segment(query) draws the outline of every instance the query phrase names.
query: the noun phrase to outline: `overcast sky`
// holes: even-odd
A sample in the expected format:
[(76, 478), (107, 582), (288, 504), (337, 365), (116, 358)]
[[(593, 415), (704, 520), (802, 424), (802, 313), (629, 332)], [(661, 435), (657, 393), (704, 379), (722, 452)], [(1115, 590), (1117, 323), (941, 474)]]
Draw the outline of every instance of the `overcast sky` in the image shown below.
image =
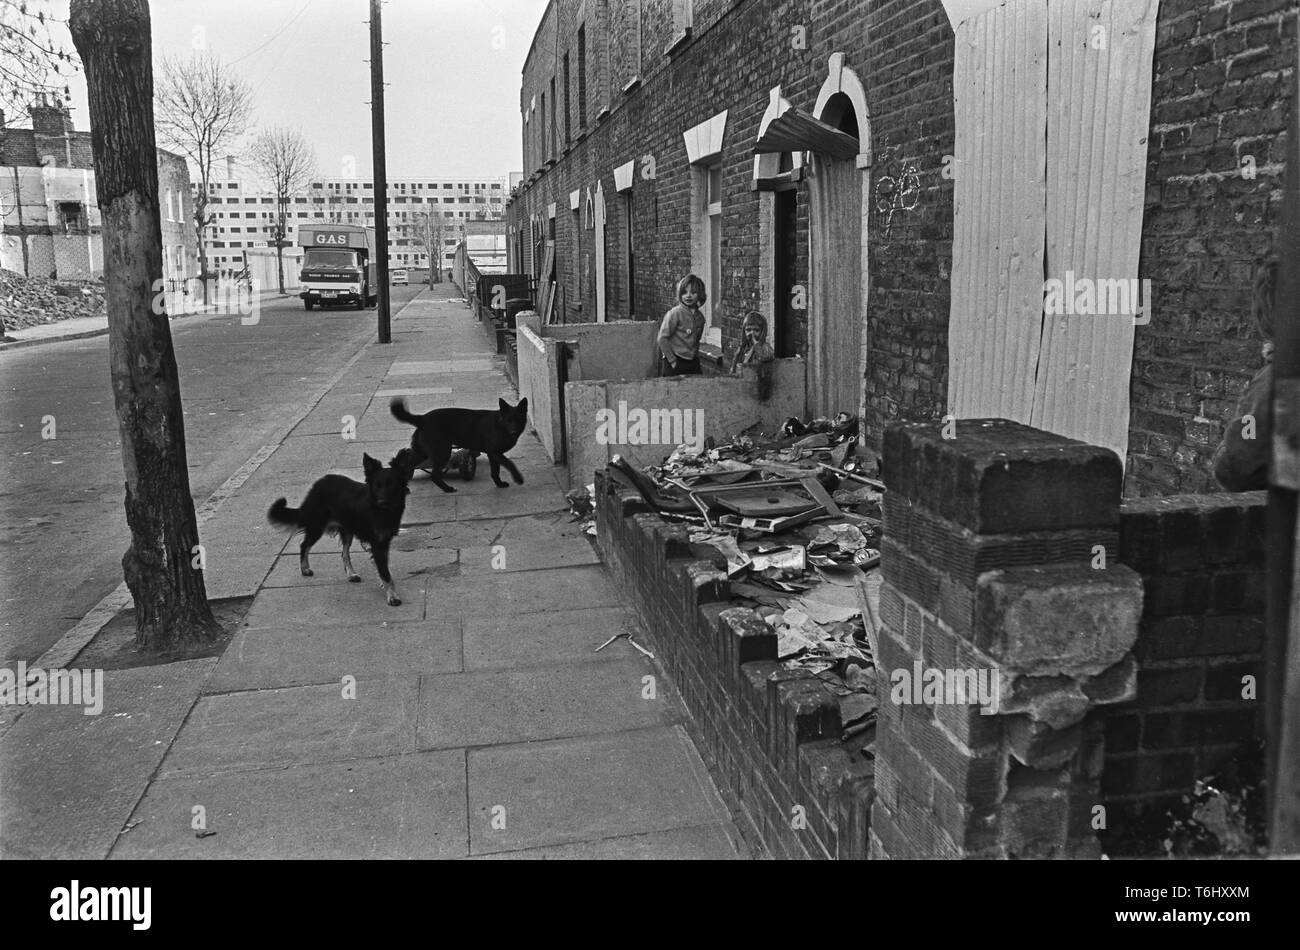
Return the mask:
[[(388, 177), (502, 177), (522, 167), (519, 101), (521, 71), (531, 40), (544, 12), (547, 0), (391, 0), (383, 5)], [(343, 177), (350, 156), (359, 177), (371, 176), (368, 0), (151, 0), (155, 65), (166, 55), (187, 55), (202, 42), (254, 86), (257, 126), (298, 126), (315, 146), (322, 177)], [(73, 117), (78, 130), (89, 129), (84, 78), (80, 73), (71, 85)], [(55, 4), (66, 16), (67, 0)]]

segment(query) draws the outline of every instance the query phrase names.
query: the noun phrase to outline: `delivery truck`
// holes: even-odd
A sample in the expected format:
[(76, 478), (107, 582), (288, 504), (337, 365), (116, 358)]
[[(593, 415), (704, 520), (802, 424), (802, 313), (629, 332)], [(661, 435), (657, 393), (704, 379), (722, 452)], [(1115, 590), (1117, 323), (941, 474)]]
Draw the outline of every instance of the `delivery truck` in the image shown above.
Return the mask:
[(298, 244), (304, 248), (303, 264), (300, 272), (301, 296), (308, 311), (319, 305), (351, 305), (359, 309), (376, 304), (378, 290), (376, 237), (374, 228), (355, 225), (332, 224), (328, 225), (303, 225), (298, 228)]

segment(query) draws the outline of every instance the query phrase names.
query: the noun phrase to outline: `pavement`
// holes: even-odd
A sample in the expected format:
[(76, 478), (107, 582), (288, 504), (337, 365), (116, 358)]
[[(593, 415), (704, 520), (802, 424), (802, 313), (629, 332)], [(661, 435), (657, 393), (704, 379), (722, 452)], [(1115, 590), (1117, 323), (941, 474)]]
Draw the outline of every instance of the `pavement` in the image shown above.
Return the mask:
[[(297, 541), (265, 523), (265, 509), (279, 495), (298, 502), (312, 481), (331, 469), (360, 478), (362, 452), (386, 460), (409, 441), (410, 427), (390, 418), (390, 396), (406, 395), (414, 412), (448, 405), (494, 409), (499, 396), (517, 399), (493, 347), (451, 287), (422, 293), (393, 318), (392, 346), (367, 342), (318, 399), (285, 423), (283, 438), (251, 460), (200, 512), (209, 598), (253, 598), (241, 626), (221, 657), (103, 671), (103, 710), (95, 716), (74, 705), (8, 706), (0, 714), (0, 858), (733, 858), (750, 856), (687, 731), (688, 715), (666, 674), (624, 639), (596, 648), (632, 623), (588, 541), (567, 513), (563, 478), (530, 430), (510, 454), (528, 481), (498, 490), (481, 463), (477, 478), (446, 495), (418, 472), (390, 561), (403, 604), (387, 607), (371, 562), (362, 552), (353, 560), (365, 582), (346, 582), (336, 541), (326, 538), (312, 550), (313, 578), (297, 570)], [(46, 656), (79, 670), (95, 657), (94, 643), (77, 658), (83, 638), (53, 646)], [(113, 615), (108, 609), (80, 624), (83, 633)], [(356, 439), (343, 438), (342, 417), (354, 416)]]

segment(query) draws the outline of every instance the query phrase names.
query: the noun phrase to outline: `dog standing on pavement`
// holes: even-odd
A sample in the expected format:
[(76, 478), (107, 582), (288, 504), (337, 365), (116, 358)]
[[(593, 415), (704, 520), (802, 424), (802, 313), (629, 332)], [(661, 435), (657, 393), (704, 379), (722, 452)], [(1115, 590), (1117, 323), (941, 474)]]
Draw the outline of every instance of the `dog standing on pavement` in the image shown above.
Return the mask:
[(280, 497), (269, 508), (267, 518), (273, 524), (303, 530), (304, 537), (300, 547), (300, 569), (303, 576), (313, 576), (309, 563), (309, 551), (324, 533), (337, 534), (342, 546), (342, 562), (349, 581), (360, 582), (361, 578), (354, 570), (350, 557), (350, 547), (354, 538), (369, 548), (385, 591), (388, 605), (401, 605), (388, 565), (389, 545), (399, 531), (408, 492), (408, 485), (415, 468), (411, 449), (401, 449), (386, 468), (367, 454), (363, 456), (365, 484), (339, 474), (328, 474), (315, 482), (299, 508), (288, 508), (286, 498)]
[(417, 427), (412, 437), (412, 449), (415, 467), (425, 467), (421, 464), (427, 461), (433, 481), (445, 492), (456, 492), (455, 488), (446, 484), (443, 477), (453, 447), (460, 447), (472, 453), (484, 453), (489, 461), (492, 480), (497, 487), (509, 487), (500, 477), (500, 470), (504, 465), (516, 484), (523, 484), (524, 479), (514, 464), (504, 454), (515, 446), (527, 423), (527, 397), (513, 407), (499, 398), (499, 410), (475, 410), (460, 408), (440, 408), (418, 415), (409, 412), (404, 397), (395, 397), (390, 404), (390, 411), (396, 419)]

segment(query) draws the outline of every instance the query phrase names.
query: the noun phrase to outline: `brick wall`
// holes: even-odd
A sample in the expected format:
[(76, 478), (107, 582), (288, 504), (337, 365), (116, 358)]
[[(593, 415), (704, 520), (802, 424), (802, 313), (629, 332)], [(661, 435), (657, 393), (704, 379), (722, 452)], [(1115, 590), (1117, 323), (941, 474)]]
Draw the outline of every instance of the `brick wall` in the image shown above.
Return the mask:
[[(1121, 468), (1115, 453), (1003, 420), (962, 420), (948, 436), (938, 425), (895, 425), (886, 434), (883, 461), (885, 493), (877, 689), (880, 701), (876, 753), (876, 797), (871, 816), (871, 856), (884, 858), (989, 857), (1088, 857), (1100, 852), (1089, 822), (1103, 766), (1101, 728), (1088, 721), (1088, 708), (1131, 698), (1137, 669), (1130, 651), (1137, 634), (1142, 584), (1134, 571), (1116, 562), (1098, 567), (1094, 551), (1115, 549), (1121, 485)], [(895, 689), (919, 671), (972, 673), (997, 683), (994, 702), (977, 705), (974, 698)]]
[(1279, 217), (1284, 169), (1285, 128), (1295, 51), (1295, 0), (1162, 0), (1157, 30), (1140, 275), (1153, 281), (1154, 310), (1150, 324), (1136, 328), (1127, 489), (1132, 495), (1215, 491), (1210, 458), (1250, 376), (1262, 365), (1260, 337), (1249, 315), (1253, 264), (1269, 250)]
[(1102, 781), (1103, 799), (1117, 817), (1111, 824), (1122, 832), (1125, 822), (1146, 813), (1158, 815), (1192, 788), (1195, 780), (1210, 775), (1262, 736), (1262, 711), (1257, 699), (1243, 698), (1243, 677), (1254, 676), (1258, 696), (1263, 635), (1266, 494), (1254, 492), (1239, 494), (1189, 495), (1134, 500), (1125, 505), (1121, 513), (1120, 561), (1142, 574), (1145, 589), (1144, 610), (1135, 651), (1140, 665), (1137, 696), (1132, 702), (1105, 709), (1106, 766)]
[[(872, 4), (866, 17), (862, 48), (863, 81), (868, 91), (874, 152), (868, 314), (867, 416), (864, 427), (873, 448), (879, 450), (886, 423), (897, 420), (926, 421), (942, 417), (947, 400), (947, 330), (950, 306), (949, 282), (952, 254), (953, 182), (942, 177), (943, 157), (954, 152), (955, 125), (952, 90), (954, 34), (940, 2), (891, 1)], [(915, 172), (922, 192), (914, 210), (899, 208), (887, 193), (886, 176), (900, 182), (906, 174)], [(831, 41), (859, 34), (851, 12), (860, 5), (842, 1), (824, 4), (824, 15), (838, 28)]]
[(867, 824), (873, 793), (873, 764), (840, 744), (841, 720), (838, 701), (817, 678), (803, 671), (784, 670), (776, 661), (776, 633), (747, 609), (730, 608), (727, 575), (715, 563), (693, 559), (686, 530), (648, 512), (639, 493), (621, 488), (601, 470), (595, 476), (597, 536), (602, 558), (615, 578), (657, 658), (676, 684), (704, 741), (700, 751), (710, 763), (719, 782), (738, 800), (748, 835), (759, 841), (772, 856), (783, 858), (866, 858)]

